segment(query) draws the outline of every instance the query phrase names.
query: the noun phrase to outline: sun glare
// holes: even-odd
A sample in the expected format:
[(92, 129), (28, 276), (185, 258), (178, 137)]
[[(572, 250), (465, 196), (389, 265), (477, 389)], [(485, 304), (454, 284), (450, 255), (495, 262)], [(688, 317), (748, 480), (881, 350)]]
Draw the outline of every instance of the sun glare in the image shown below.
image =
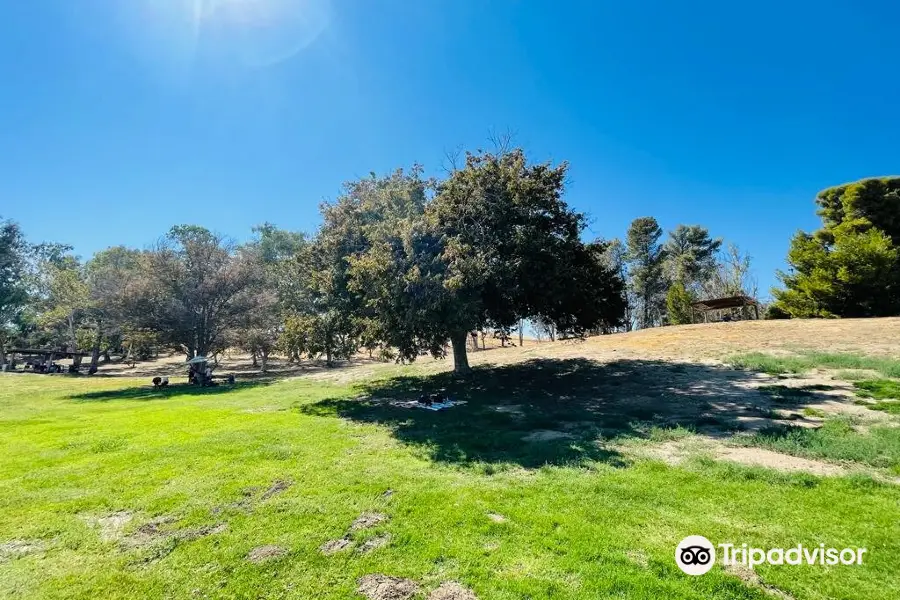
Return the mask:
[(139, 42), (143, 53), (180, 62), (187, 61), (194, 62), (200, 57), (219, 62), (236, 60), (247, 66), (266, 66), (281, 62), (296, 55), (315, 41), (330, 23), (330, 0), (174, 0), (163, 2), (156, 0), (142, 0), (128, 5), (126, 17), (133, 36)]

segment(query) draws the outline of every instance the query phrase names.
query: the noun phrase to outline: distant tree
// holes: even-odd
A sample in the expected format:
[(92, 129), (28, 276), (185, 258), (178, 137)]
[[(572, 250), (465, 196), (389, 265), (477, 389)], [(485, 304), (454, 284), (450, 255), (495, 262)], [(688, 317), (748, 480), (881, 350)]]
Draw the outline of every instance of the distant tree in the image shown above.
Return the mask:
[(130, 294), (133, 294), (141, 279), (142, 252), (122, 246), (116, 246), (96, 253), (85, 265), (85, 277), (88, 290), (89, 304), (85, 317), (94, 332), (89, 346), (91, 350), (91, 358), (89, 373), (97, 372), (100, 354), (102, 349), (111, 336), (121, 336), (122, 329), (129, 324), (127, 312)]
[(711, 276), (716, 266), (716, 256), (722, 245), (722, 239), (712, 239), (707, 229), (698, 225), (679, 225), (669, 233), (669, 238), (664, 245), (666, 270), (670, 281), (680, 281), (685, 288), (693, 289)]
[(25, 278), (26, 272), (28, 247), (19, 225), (11, 221), (0, 220), (0, 366), (6, 363), (6, 344), (14, 336), (13, 324), (19, 317), (26, 304), (28, 297)]
[(149, 329), (158, 333), (161, 342), (182, 348), (188, 358), (223, 350), (230, 333), (241, 328), (257, 308), (256, 301), (251, 289), (261, 275), (255, 262), (239, 252), (232, 242), (200, 226), (174, 226), (154, 249), (144, 254), (140, 284), (129, 297), (128, 318), (134, 329)]
[(636, 319), (639, 329), (661, 324), (665, 306), (665, 297), (667, 286), (667, 281), (664, 270), (665, 250), (659, 242), (662, 231), (654, 217), (642, 217), (634, 220), (629, 228), (627, 236), (627, 259), (630, 286), (637, 302)]
[(696, 300), (696, 297), (692, 291), (686, 287), (682, 281), (676, 280), (670, 286), (666, 294), (667, 318), (669, 323), (675, 325), (688, 324), (693, 323), (694, 317), (692, 305)]
[[(57, 261), (44, 261), (43, 266), (46, 289), (39, 318), (40, 325), (50, 333), (57, 345), (64, 345), (68, 351), (77, 353), (82, 349), (78, 342), (85, 340), (84, 336), (79, 336), (79, 331), (93, 306), (83, 266), (76, 257), (67, 256)], [(72, 363), (77, 367), (81, 362), (81, 355), (76, 355)]]
[(621, 294), (624, 313), (622, 321), (625, 331), (630, 331), (634, 325), (634, 310), (635, 300), (627, 283), (629, 279), (627, 267), (627, 247), (618, 237), (608, 241), (601, 255), (601, 260), (607, 270), (617, 275), (622, 285), (622, 290)]
[(900, 315), (900, 196), (900, 177), (867, 179), (827, 189), (819, 193), (816, 199), (823, 224), (822, 228), (812, 234), (799, 232), (794, 236), (788, 255), (789, 271), (777, 273), (784, 289), (773, 289), (777, 310), (795, 317), (861, 317)]

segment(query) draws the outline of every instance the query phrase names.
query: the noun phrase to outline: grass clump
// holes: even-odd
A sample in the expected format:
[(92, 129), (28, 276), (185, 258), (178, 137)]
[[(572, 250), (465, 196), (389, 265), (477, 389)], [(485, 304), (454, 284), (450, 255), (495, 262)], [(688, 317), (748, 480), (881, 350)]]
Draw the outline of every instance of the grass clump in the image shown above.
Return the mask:
[(797, 456), (835, 461), (850, 461), (900, 472), (900, 428), (892, 427), (874, 427), (867, 433), (860, 433), (853, 428), (851, 420), (845, 417), (836, 417), (826, 421), (822, 427), (815, 429), (791, 426), (780, 426), (766, 429), (746, 438), (745, 444)]
[(777, 356), (757, 352), (738, 355), (731, 358), (730, 362), (737, 368), (763, 372), (775, 375), (786, 373), (801, 373), (817, 368), (852, 370), (868, 370), (875, 371), (885, 377), (900, 378), (900, 360), (881, 357), (873, 357), (850, 353), (837, 353), (815, 352), (810, 351), (787, 356)]
[(885, 379), (877, 379), (858, 382), (854, 385), (859, 396), (878, 400), (891, 399), (900, 399), (900, 381)]
[(863, 400), (859, 400), (855, 403), (872, 410), (876, 410), (896, 415), (900, 415), (900, 402), (896, 401), (884, 401), (872, 403)]

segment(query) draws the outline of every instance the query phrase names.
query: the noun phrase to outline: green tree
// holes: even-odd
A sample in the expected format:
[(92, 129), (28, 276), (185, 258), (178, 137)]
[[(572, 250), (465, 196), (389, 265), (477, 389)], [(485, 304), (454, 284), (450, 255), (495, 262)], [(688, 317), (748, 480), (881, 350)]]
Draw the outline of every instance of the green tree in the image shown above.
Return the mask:
[(95, 373), (98, 368), (99, 357), (105, 341), (112, 336), (120, 336), (123, 328), (128, 325), (127, 309), (129, 302), (129, 295), (134, 293), (142, 277), (142, 251), (119, 246), (97, 252), (85, 266), (85, 273), (90, 305), (86, 311), (86, 318), (93, 330), (91, 341), (88, 346), (91, 350), (91, 358), (89, 373)]
[(694, 323), (694, 315), (692, 304), (696, 299), (695, 295), (690, 289), (686, 287), (682, 281), (676, 280), (670, 286), (666, 294), (667, 317), (670, 324), (677, 325)]
[[(46, 293), (42, 301), (43, 308), (39, 317), (39, 324), (47, 330), (58, 344), (63, 345), (71, 352), (78, 352), (82, 349), (79, 344), (79, 333), (89, 312), (93, 307), (83, 266), (76, 257), (67, 256), (58, 261), (42, 263), (45, 271)], [(81, 362), (81, 357), (76, 355), (72, 363), (77, 367)], [(82, 335), (80, 341), (85, 341)]]
[(788, 255), (789, 271), (777, 274), (785, 289), (773, 289), (778, 309), (795, 317), (857, 317), (888, 316), (900, 314), (900, 254), (897, 247), (900, 242), (900, 178), (880, 178), (863, 180), (822, 191), (816, 198), (824, 226), (812, 234), (799, 232), (794, 236)]
[(141, 259), (141, 277), (133, 292), (129, 294), (128, 319), (133, 330), (151, 330), (158, 333), (161, 342), (183, 349), (187, 356), (207, 355), (224, 349), (231, 335), (245, 325), (247, 318), (257, 310), (256, 297), (250, 292), (262, 274), (253, 260), (225, 238), (200, 226), (174, 226), (154, 250), (144, 253)]
[(697, 225), (679, 225), (669, 233), (669, 238), (664, 245), (667, 276), (672, 281), (680, 281), (685, 287), (693, 289), (710, 277), (716, 266), (716, 256), (722, 245), (722, 239), (711, 239), (708, 229)]
[(629, 285), (632, 290), (637, 304), (635, 312), (636, 321), (639, 328), (651, 327), (661, 323), (665, 306), (665, 296), (667, 284), (664, 268), (666, 253), (659, 241), (662, 235), (662, 231), (654, 217), (641, 217), (632, 221), (627, 234), (627, 252), (626, 257), (629, 268)]
[(28, 247), (19, 225), (11, 221), (0, 221), (0, 367), (6, 363), (6, 345), (14, 333), (12, 324), (17, 320), (26, 304), (28, 297), (25, 276), (26, 272)]
[(585, 244), (579, 239), (585, 225), (584, 216), (571, 210), (562, 198), (567, 165), (529, 164), (523, 151), (467, 153), (465, 165), (437, 187), (435, 198), (429, 199), (429, 183), (422, 180), (416, 170), (375, 181), (383, 217), (364, 227), (362, 249), (350, 258), (351, 289), (362, 295), (388, 346), (397, 348), (401, 358), (412, 360), (424, 349), (440, 357), (449, 339), (457, 372), (469, 371), (465, 344), (470, 330), (512, 328), (523, 318), (538, 318), (576, 336), (603, 323), (618, 323), (622, 318), (621, 282), (598, 258), (599, 250)]

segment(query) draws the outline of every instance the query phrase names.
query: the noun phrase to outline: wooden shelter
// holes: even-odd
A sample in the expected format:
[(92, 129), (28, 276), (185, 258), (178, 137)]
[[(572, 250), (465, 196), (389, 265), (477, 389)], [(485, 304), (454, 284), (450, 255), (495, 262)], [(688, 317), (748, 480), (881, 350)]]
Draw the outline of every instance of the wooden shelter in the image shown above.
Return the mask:
[(759, 320), (759, 302), (753, 298), (745, 295), (736, 295), (732, 296), (703, 300), (692, 303), (693, 308), (702, 312), (704, 316), (704, 322), (708, 322), (709, 311), (748, 307), (752, 306), (754, 310), (755, 318)]

